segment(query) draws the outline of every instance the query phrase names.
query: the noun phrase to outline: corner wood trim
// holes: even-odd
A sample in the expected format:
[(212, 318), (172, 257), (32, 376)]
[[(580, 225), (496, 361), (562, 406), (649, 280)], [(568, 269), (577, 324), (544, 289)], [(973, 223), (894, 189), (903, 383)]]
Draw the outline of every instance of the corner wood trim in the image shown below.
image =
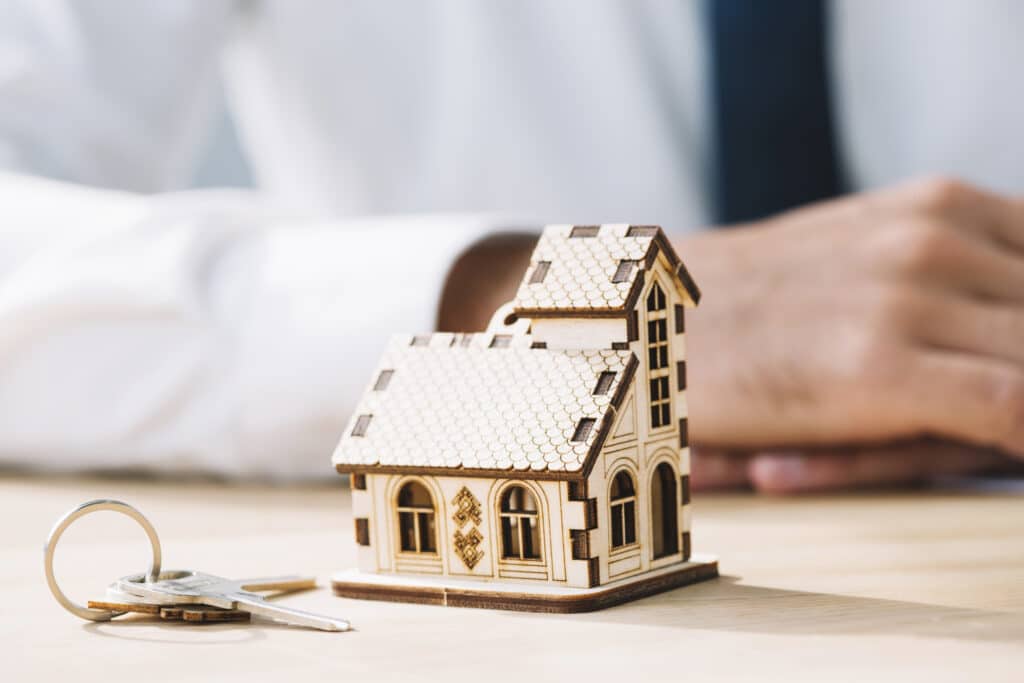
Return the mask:
[(598, 528), (598, 504), (596, 498), (589, 498), (586, 502), (584, 513), (585, 530), (592, 530)]
[(573, 560), (590, 560), (590, 545), (589, 532), (585, 530), (572, 529), (569, 531), (572, 551), (571, 556)]
[[(691, 532), (687, 531), (682, 533), (682, 556), (684, 561), (688, 561), (691, 556)], [(717, 565), (716, 570), (717, 572)]]
[(677, 391), (684, 391), (687, 387), (687, 370), (686, 361), (677, 361)]
[(689, 444), (688, 433), (688, 418), (683, 418), (679, 419), (679, 448), (687, 448)]
[(363, 546), (370, 546), (369, 522), (368, 518), (354, 518), (355, 538), (358, 545)]
[(718, 576), (717, 560), (704, 563), (684, 566), (677, 570), (580, 595), (547, 595), (523, 593), (509, 593), (472, 589), (429, 586), (391, 586), (350, 581), (332, 581), (333, 592), (342, 597), (373, 600), (396, 601), (454, 607), (470, 607), (546, 613), (577, 613), (599, 610), (701, 581), (712, 579)]
[(568, 482), (568, 500), (583, 502), (587, 500), (588, 496), (588, 484), (586, 480), (576, 480)]
[(680, 304), (674, 304), (675, 329), (675, 333), (680, 334), (685, 333), (685, 308)]
[(699, 304), (701, 297), (701, 292), (699, 288), (688, 271), (684, 264), (681, 261), (676, 269), (676, 274), (695, 305)]
[(690, 474), (680, 476), (681, 500), (681, 505), (686, 505), (691, 502), (690, 479)]
[(362, 473), (353, 473), (350, 478), (351, 484), (351, 488), (354, 490), (366, 490), (366, 475)]
[(637, 304), (644, 288), (646, 279), (645, 274), (645, 270), (642, 269), (637, 271), (635, 279), (624, 300), (624, 308), (628, 311), (635, 312), (637, 308)]
[(639, 337), (639, 326), (638, 311), (634, 308), (627, 316), (626, 323), (627, 321), (627, 342), (631, 342), (638, 341)]
[(598, 556), (588, 559), (587, 569), (588, 575), (588, 587), (594, 588), (600, 584), (600, 565)]

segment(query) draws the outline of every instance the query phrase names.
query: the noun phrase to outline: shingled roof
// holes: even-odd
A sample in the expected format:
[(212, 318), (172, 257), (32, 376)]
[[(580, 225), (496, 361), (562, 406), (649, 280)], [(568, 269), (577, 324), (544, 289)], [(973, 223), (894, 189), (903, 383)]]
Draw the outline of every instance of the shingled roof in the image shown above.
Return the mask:
[(593, 226), (552, 225), (545, 228), (531, 259), (531, 264), (520, 285), (514, 301), (515, 315), (525, 317), (619, 315), (633, 308), (643, 286), (643, 272), (651, 268), (659, 254), (663, 254), (671, 270), (677, 275), (685, 294), (695, 306), (700, 300), (700, 291), (661, 229), (656, 226), (635, 226), (617, 224)]
[(417, 337), (402, 335), (392, 339), (331, 460), (340, 472), (430, 472), (471, 476), (520, 476), (526, 478), (572, 479), (584, 476), (600, 449), (634, 375), (638, 361), (631, 351), (603, 350), (552, 350), (530, 347), (530, 337), (484, 333), (472, 335), (442, 333)]

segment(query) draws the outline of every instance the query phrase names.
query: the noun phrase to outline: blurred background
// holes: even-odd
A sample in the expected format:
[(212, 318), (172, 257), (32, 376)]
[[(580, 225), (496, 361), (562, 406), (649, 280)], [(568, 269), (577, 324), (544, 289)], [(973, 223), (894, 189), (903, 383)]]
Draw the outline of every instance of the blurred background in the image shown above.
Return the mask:
[(388, 337), (393, 332), (482, 328), (490, 311), (514, 292), (540, 226), (558, 222), (661, 224), (709, 296), (693, 317), (687, 340), (697, 357), (690, 380), (695, 440), (709, 487), (749, 487), (803, 477), (822, 488), (918, 482), (926, 477), (990, 473), (1024, 451), (1024, 397), (1021, 249), (1024, 222), (1021, 132), (1024, 6), (1014, 1), (711, 0), (490, 3), (199, 1), (138, 3), (1, 1), (0, 41), (0, 463), (46, 470), (113, 469), (283, 478), (330, 477), (326, 460)]
[(198, 188), (213, 188), (226, 187), (249, 188), (254, 186), (253, 175), (248, 161), (240, 143), (235, 122), (228, 108), (224, 92), (223, 83), (218, 80), (214, 105), (214, 123), (198, 156), (199, 160), (189, 185)]

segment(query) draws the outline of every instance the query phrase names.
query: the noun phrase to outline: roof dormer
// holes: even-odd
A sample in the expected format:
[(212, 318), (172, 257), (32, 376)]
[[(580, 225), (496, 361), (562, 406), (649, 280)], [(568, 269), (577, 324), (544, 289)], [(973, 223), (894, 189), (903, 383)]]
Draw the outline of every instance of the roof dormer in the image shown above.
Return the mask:
[(679, 298), (688, 306), (696, 306), (700, 298), (700, 291), (660, 227), (619, 224), (601, 225), (551, 225), (544, 230), (513, 302), (514, 316), (532, 320), (532, 336), (552, 348), (610, 348), (612, 344), (632, 339), (631, 320), (650, 273), (657, 268), (663, 270), (662, 277), (679, 289)]

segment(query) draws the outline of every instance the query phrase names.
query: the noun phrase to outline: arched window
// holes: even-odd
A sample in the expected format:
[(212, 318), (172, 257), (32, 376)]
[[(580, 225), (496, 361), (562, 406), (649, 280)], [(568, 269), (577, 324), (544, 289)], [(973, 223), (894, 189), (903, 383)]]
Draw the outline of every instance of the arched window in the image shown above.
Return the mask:
[(663, 462), (657, 466), (653, 475), (651, 487), (651, 507), (653, 556), (655, 559), (677, 553), (679, 548), (677, 480), (675, 472), (669, 464)]
[(403, 485), (399, 492), (397, 500), (397, 508), (399, 523), (400, 547), (403, 552), (428, 553), (437, 553), (435, 522), (435, 511), (433, 499), (426, 487), (421, 483), (413, 481)]
[(655, 429), (669, 425), (671, 421), (671, 396), (669, 386), (669, 346), (667, 320), (667, 305), (664, 293), (656, 281), (652, 286), (647, 298), (647, 339), (648, 361), (649, 397), (651, 428)]
[(500, 512), (502, 543), (502, 557), (510, 559), (524, 559), (537, 560), (541, 559), (541, 548), (538, 505), (535, 498), (525, 487), (517, 485), (509, 488), (503, 493), (500, 502)]
[(634, 480), (627, 470), (620, 470), (613, 478), (610, 494), (611, 528), (611, 545), (613, 549), (636, 543), (636, 498)]

